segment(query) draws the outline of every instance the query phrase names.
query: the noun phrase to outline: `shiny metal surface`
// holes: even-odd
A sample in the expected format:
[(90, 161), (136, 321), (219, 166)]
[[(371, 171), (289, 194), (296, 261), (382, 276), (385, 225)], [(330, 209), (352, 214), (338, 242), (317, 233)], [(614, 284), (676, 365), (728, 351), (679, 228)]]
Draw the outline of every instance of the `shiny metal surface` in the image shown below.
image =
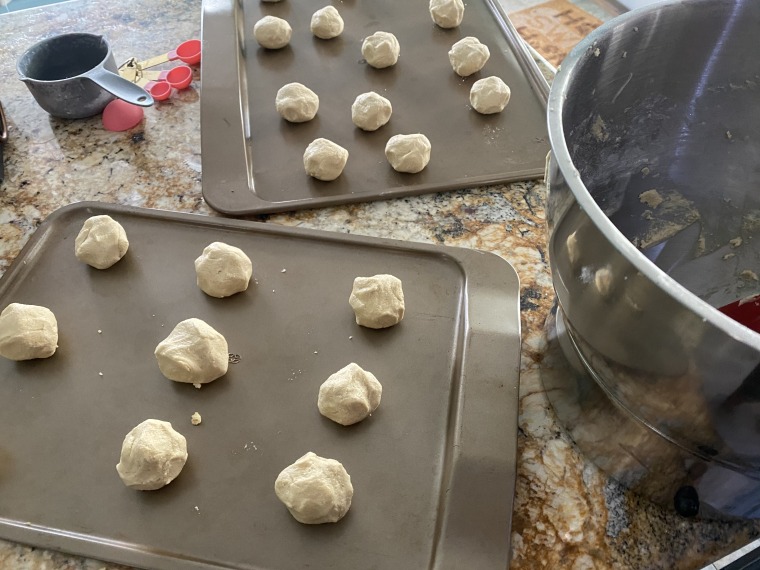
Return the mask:
[(33, 45), (18, 59), (17, 68), (20, 78), (26, 85), (39, 105), (53, 116), (70, 119), (89, 117), (100, 113), (110, 101), (117, 97), (129, 103), (141, 106), (153, 105), (153, 98), (143, 89), (120, 77), (111, 48), (103, 36), (86, 33), (69, 33), (48, 38)]
[[(699, 460), (724, 469), (699, 494), (723, 487), (722, 499), (711, 507), (724, 514), (760, 517), (760, 379), (760, 336), (713, 308), (758, 292), (760, 208), (760, 104), (760, 67), (750, 54), (760, 28), (760, 3), (742, 0), (668, 1), (620, 16), (597, 29), (571, 52), (554, 81), (549, 101), (549, 129), (553, 155), (548, 168), (549, 197), (547, 208), (550, 256), (555, 288), (576, 352), (607, 395), (630, 416)], [(739, 476), (743, 485), (729, 484), (728, 472)]]

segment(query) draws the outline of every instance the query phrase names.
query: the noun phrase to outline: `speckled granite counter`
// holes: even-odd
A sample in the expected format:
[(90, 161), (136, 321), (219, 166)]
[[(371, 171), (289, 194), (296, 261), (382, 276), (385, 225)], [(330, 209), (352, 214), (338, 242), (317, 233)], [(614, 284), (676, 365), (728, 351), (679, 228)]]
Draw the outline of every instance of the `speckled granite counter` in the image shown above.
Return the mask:
[[(265, 217), (271, 223), (482, 249), (499, 254), (515, 267), (521, 278), (523, 351), (520, 399), (518, 476), (513, 527), (513, 568), (698, 568), (760, 535), (760, 524), (685, 521), (623, 490), (582, 457), (554, 419), (539, 378), (545, 342), (542, 327), (553, 297), (546, 255), (543, 205), (545, 188), (540, 182), (526, 182), (450, 193)], [(50, 118), (35, 103), (23, 84), (16, 79), (15, 60), (29, 44), (56, 32), (91, 31), (105, 34), (113, 46), (117, 61), (161, 53), (182, 40), (199, 36), (201, 9), (200, 0), (142, 0), (116, 4), (99, 0), (75, 0), (46, 8), (0, 16), (0, 96), (11, 125), (11, 139), (5, 151), (6, 179), (0, 187), (0, 272), (5, 270), (40, 222), (58, 207), (75, 201), (92, 200), (213, 215), (201, 198), (199, 107), (198, 84), (147, 111), (145, 121), (129, 133), (104, 132), (99, 118), (70, 122)], [(26, 569), (116, 568), (110, 565), (0, 541), (0, 567)]]

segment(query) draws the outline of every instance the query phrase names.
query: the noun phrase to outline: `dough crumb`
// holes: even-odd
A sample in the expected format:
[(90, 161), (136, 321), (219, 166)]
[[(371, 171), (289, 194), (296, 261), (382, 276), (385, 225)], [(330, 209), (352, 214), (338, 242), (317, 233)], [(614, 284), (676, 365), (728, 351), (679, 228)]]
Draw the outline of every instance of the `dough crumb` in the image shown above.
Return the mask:
[(732, 258), (736, 256), (735, 255), (734, 253), (727, 253), (729, 254), (725, 254), (722, 258), (723, 260), (727, 260)]
[(286, 271), (286, 270), (284, 267), (281, 271), (281, 273), (285, 273)]
[(381, 274), (370, 277), (356, 277), (353, 286), (349, 299), (350, 304), (354, 311), (357, 325), (375, 329), (386, 328), (398, 324), (403, 318), (405, 309), (403, 289), (401, 280), (390, 274)]
[(198, 383), (193, 383), (193, 385), (196, 389), (200, 389), (202, 388), (202, 384)]
[(102, 334), (102, 330), (100, 329), (97, 330), (98, 334)]
[(593, 53), (595, 57), (599, 57), (601, 53), (600, 49), (598, 48), (596, 48)]
[(50, 309), (42, 306), (11, 303), (0, 313), (0, 356), (11, 360), (18, 361), (51, 357), (56, 351), (58, 343), (58, 327), (56, 318)]
[(366, 419), (380, 404), (382, 393), (382, 385), (372, 373), (365, 370), (355, 363), (351, 363), (333, 374), (320, 386), (318, 398), (318, 408), (321, 414), (335, 422), (345, 426), (352, 425)]
[(733, 137), (730, 131), (728, 129), (726, 132), (726, 138), (730, 140), (733, 138)]
[(122, 446), (120, 460), (116, 469), (125, 486), (139, 490), (156, 490), (168, 484), (178, 476), (185, 464), (188, 456), (185, 437), (173, 429), (171, 423), (149, 418), (131, 430), (126, 436)]
[(275, 482), (275, 493), (296, 520), (304, 524), (334, 523), (343, 518), (350, 508), (354, 491), (350, 476), (341, 463), (335, 460), (321, 457), (312, 452), (308, 452), (280, 473)]
[(120, 260), (127, 252), (129, 244), (124, 228), (108, 215), (101, 215), (87, 218), (75, 240), (75, 256), (81, 261), (97, 269), (107, 269)]
[(740, 278), (756, 281), (760, 280), (757, 274), (751, 270), (747, 269), (744, 269), (740, 274)]
[(104, 374), (101, 372), (97, 373), (102, 377)]
[(741, 245), (743, 241), (741, 237), (737, 237), (730, 240), (729, 241), (730, 246), (733, 248), (737, 248)]
[(596, 271), (594, 277), (594, 284), (601, 296), (608, 297), (612, 291), (613, 283), (613, 276), (609, 267), (603, 267)]
[(202, 417), (197, 411), (193, 413), (191, 417), (191, 421), (192, 425), (196, 426), (201, 424), (202, 422)]
[(653, 209), (655, 209), (665, 200), (656, 189), (650, 189), (640, 194), (639, 197), (640, 202)]
[(650, 174), (650, 170), (649, 167), (643, 167), (641, 170), (642, 177), (645, 177)]

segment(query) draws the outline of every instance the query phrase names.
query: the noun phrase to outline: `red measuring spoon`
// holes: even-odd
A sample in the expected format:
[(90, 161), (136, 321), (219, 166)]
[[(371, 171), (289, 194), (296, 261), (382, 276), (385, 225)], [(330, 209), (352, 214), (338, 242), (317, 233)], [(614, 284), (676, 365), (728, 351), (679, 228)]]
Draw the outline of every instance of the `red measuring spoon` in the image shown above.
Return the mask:
[(145, 69), (153, 67), (169, 61), (179, 60), (186, 64), (191, 65), (198, 64), (201, 60), (201, 41), (196, 39), (184, 41), (173, 50), (161, 55), (153, 57), (149, 59), (135, 64), (141, 69)]
[(167, 99), (171, 95), (172, 89), (176, 89), (180, 90), (185, 89), (189, 86), (193, 78), (193, 72), (191, 68), (186, 65), (181, 65), (168, 70), (157, 72), (143, 72), (143, 78), (149, 80), (146, 84), (139, 83), (152, 95), (154, 99), (159, 101)]

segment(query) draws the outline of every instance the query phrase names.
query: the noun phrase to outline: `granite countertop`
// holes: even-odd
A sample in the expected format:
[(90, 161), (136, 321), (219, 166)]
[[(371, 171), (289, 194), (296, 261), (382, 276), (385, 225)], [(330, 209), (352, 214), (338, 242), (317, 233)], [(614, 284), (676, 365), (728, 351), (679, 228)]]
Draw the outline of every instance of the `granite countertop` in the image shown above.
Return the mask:
[[(760, 525), (754, 523), (687, 521), (622, 489), (582, 456), (557, 422), (539, 380), (546, 341), (543, 325), (554, 299), (547, 257), (544, 217), (545, 186), (540, 182), (523, 182), (432, 195), (261, 217), (270, 223), (473, 248), (493, 252), (510, 262), (520, 275), (523, 345), (520, 390), (518, 473), (512, 533), (513, 569), (534, 568), (699, 568), (759, 536)], [(16, 77), (15, 62), (26, 47), (46, 36), (69, 31), (90, 31), (107, 35), (119, 63), (131, 56), (145, 57), (166, 51), (185, 39), (200, 36), (201, 0), (135, 0), (127, 4), (99, 0), (73, 0), (62, 4), (0, 16), (0, 94), (12, 131), (5, 153), (5, 180), (0, 187), (0, 272), (4, 272), (38, 225), (57, 208), (76, 201), (90, 200), (213, 215), (201, 196), (198, 76), (191, 88), (147, 110), (144, 122), (130, 131), (117, 134), (103, 130), (99, 117), (71, 122), (51, 118), (37, 106), (24, 85)], [(109, 564), (0, 541), (0, 568), (37, 569), (117, 568)]]

